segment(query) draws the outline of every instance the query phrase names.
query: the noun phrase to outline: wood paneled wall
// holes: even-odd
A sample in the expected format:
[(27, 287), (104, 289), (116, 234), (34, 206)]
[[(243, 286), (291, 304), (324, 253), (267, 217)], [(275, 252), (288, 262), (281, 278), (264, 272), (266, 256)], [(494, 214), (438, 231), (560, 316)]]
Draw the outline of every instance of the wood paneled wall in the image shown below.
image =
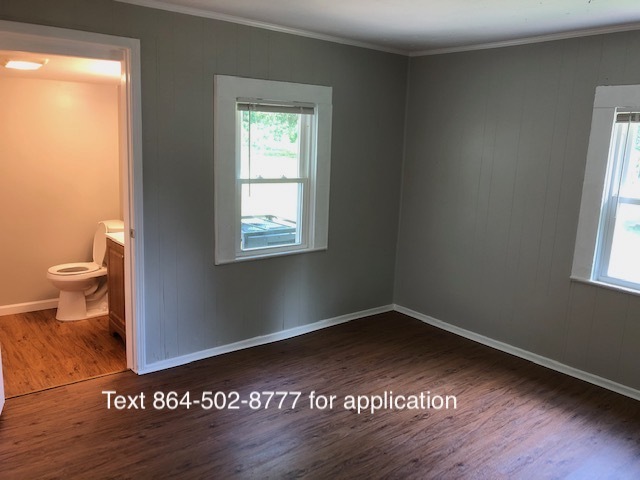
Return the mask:
[[(341, 315), (392, 303), (403, 138), (407, 64), (405, 57), (212, 20), (103, 0), (78, 1), (0, 0), (0, 19), (91, 31), (141, 39), (142, 64), (142, 105), (145, 248), (145, 288), (147, 363), (151, 363)], [(333, 86), (334, 98), (329, 240), (329, 251), (213, 267), (213, 77), (214, 73)]]
[(396, 279), (396, 303), (436, 318), (635, 388), (640, 388), (640, 297), (569, 281), (596, 85), (640, 84), (640, 31), (505, 48), (410, 59), (406, 154)]
[[(459, 326), (635, 388), (640, 388), (640, 298), (569, 281), (595, 85), (640, 83), (640, 31), (481, 51), (410, 59), (405, 163), (399, 238), (396, 248), (408, 59), (404, 57), (201, 18), (192, 17), (105, 0), (0, 0), (0, 19), (66, 27), (141, 39), (143, 119), (146, 314), (147, 361), (151, 363), (248, 338), (393, 302)], [(328, 85), (334, 87), (334, 105), (329, 252), (213, 267), (213, 77), (215, 73)]]

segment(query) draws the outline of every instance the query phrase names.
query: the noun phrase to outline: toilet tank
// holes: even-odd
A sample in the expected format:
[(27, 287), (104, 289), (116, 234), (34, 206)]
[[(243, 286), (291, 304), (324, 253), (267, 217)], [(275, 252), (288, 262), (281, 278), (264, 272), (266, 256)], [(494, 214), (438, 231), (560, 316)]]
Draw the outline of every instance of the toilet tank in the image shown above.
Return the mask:
[(97, 228), (94, 236), (93, 247), (93, 261), (99, 265), (103, 265), (105, 257), (106, 247), (106, 233), (111, 232), (120, 232), (124, 231), (124, 222), (121, 220), (106, 220), (98, 222)]

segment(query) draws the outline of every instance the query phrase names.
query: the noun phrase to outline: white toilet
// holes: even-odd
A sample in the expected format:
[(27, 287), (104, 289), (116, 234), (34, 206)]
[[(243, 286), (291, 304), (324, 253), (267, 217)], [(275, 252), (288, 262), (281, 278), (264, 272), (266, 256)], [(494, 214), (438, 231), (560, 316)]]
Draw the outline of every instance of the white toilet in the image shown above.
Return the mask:
[(106, 248), (106, 232), (122, 232), (125, 224), (120, 220), (107, 220), (98, 223), (93, 242), (93, 262), (67, 263), (53, 266), (48, 269), (47, 277), (60, 292), (56, 319), (63, 321), (71, 321), (85, 319), (108, 314), (108, 310), (105, 256)]

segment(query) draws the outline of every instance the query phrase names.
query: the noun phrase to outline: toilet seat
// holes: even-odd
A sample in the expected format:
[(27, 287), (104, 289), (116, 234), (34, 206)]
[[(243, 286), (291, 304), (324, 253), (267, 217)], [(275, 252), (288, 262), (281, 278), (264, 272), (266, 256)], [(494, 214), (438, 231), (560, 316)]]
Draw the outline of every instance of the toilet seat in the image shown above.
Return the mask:
[(49, 274), (59, 276), (71, 276), (89, 273), (99, 270), (101, 266), (94, 262), (77, 262), (73, 263), (67, 263), (54, 266), (49, 268), (48, 271)]

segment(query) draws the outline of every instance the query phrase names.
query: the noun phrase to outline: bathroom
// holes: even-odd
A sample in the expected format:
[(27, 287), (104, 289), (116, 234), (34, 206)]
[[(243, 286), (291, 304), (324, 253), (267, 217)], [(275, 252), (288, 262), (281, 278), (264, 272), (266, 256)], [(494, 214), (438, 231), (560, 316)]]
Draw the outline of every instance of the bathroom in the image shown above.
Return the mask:
[[(99, 361), (90, 350), (109, 350), (121, 358), (111, 368), (126, 369), (125, 346), (121, 339), (110, 336), (108, 330), (97, 330), (97, 324), (106, 324), (106, 317), (72, 322), (55, 322), (55, 309), (59, 292), (47, 278), (47, 270), (52, 266), (64, 263), (91, 261), (94, 234), (99, 220), (123, 219), (121, 177), (119, 155), (119, 94), (120, 76), (119, 63), (50, 55), (0, 51), (0, 185), (0, 221), (2, 225), (0, 258), (0, 335), (6, 380), (8, 367), (7, 360), (12, 354), (30, 360), (21, 363), (37, 365), (37, 372), (25, 376), (50, 376), (49, 368), (56, 370), (56, 362), (72, 365), (71, 370), (92, 372), (60, 352), (55, 352), (50, 362), (44, 361), (42, 341), (32, 329), (43, 323), (51, 323), (45, 335), (77, 339), (78, 344), (66, 349), (85, 353), (87, 364)], [(15, 56), (44, 64), (39, 70), (23, 71), (5, 68), (3, 64)], [(30, 327), (24, 331), (8, 324), (10, 320)], [(76, 381), (78, 377), (62, 371), (61, 378)], [(102, 333), (108, 337), (106, 347), (100, 343)], [(17, 335), (8, 341), (6, 335)]]

